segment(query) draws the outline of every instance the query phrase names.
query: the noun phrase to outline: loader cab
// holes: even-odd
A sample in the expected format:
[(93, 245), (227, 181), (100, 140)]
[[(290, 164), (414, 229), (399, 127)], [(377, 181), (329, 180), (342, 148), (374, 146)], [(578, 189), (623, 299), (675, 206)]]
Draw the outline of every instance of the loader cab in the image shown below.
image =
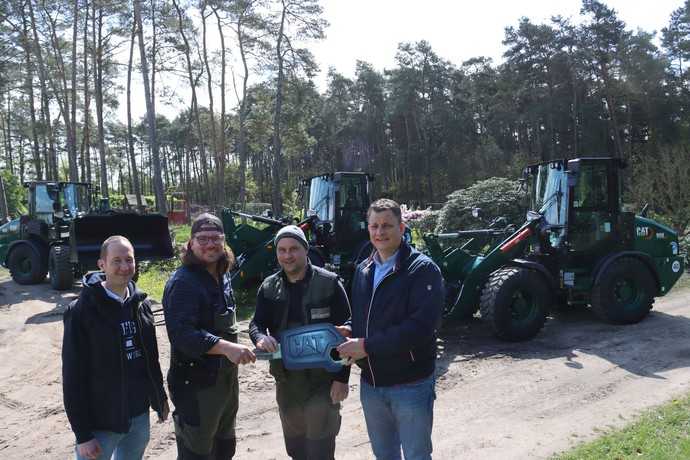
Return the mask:
[(613, 158), (581, 158), (569, 160), (557, 160), (529, 166), (524, 170), (524, 176), (528, 180), (530, 200), (530, 212), (543, 216), (548, 243), (554, 248), (566, 250), (577, 258), (593, 259), (598, 254), (608, 253), (613, 249), (621, 249), (631, 242), (631, 229), (635, 227), (627, 221), (635, 218), (631, 213), (620, 213), (620, 188), (619, 171), (624, 165), (620, 160)]
[(632, 243), (634, 224), (634, 214), (621, 212), (620, 195), (620, 169), (626, 166), (617, 158), (582, 158), (568, 161), (568, 169), (572, 177), (570, 191), (568, 237), (569, 249), (574, 256), (591, 262), (604, 254), (629, 248)]
[(55, 206), (57, 205), (58, 201), (59, 188), (58, 183), (52, 182), (32, 182), (24, 184), (28, 190), (28, 194), (29, 216), (30, 216), (49, 225), (53, 225), (54, 221)]
[(62, 187), (60, 197), (61, 201), (60, 202), (62, 209), (60, 210), (66, 217), (71, 218), (88, 213), (91, 206), (91, 194), (90, 185), (85, 183), (61, 183)]
[(29, 194), (29, 215), (49, 225), (55, 225), (55, 219), (70, 219), (88, 212), (90, 208), (90, 189), (89, 185), (85, 183), (41, 182), (29, 182), (24, 185), (28, 188)]
[(369, 178), (365, 173), (347, 172), (338, 172), (313, 177), (308, 180), (308, 195), (306, 199), (306, 214), (316, 215), (317, 239), (330, 242), (329, 246), (334, 243), (335, 248), (347, 250), (362, 240), (367, 238), (366, 214), (369, 204)]

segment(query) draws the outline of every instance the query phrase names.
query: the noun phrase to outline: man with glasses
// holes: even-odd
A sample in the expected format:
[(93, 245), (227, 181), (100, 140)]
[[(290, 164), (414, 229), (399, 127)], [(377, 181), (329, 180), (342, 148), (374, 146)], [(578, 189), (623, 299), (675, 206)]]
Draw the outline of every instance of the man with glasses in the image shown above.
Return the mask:
[(225, 244), (222, 222), (214, 215), (206, 213), (197, 217), (192, 224), (191, 237), (182, 258), (182, 266), (172, 274), (165, 287), (163, 301), (167, 331), (171, 344), (170, 369), (168, 375), (170, 395), (175, 407), (173, 415), (179, 460), (232, 459), (236, 449), (235, 420), (238, 408), (238, 365), (256, 361), (250, 348), (237, 343), (236, 307), (228, 271), (235, 263), (234, 254)]

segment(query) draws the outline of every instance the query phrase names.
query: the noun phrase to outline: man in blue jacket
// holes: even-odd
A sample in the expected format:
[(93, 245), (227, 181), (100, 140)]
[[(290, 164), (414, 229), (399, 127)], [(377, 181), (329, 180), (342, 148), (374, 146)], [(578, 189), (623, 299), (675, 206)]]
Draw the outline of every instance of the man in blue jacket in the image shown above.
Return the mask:
[(435, 390), (436, 331), (442, 310), (443, 294), (443, 280), (439, 268), (427, 257), (403, 241), (404, 227), (399, 204), (389, 199), (380, 199), (371, 204), (368, 211), (368, 230), (374, 249), (370, 257), (358, 266), (353, 280), (351, 300), (352, 316), (350, 323), (351, 338), (337, 348), (341, 356), (356, 360), (361, 369), (360, 396), (372, 449), (377, 459), (401, 459), (401, 446), (406, 460), (430, 459), (432, 450), (431, 439)]

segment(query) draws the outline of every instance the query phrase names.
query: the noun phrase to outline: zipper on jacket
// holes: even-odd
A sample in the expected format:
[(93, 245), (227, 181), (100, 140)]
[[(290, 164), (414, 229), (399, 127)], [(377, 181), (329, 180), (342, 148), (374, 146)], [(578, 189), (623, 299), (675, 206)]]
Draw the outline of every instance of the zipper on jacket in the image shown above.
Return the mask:
[[(154, 379), (150, 368), (149, 361), (149, 356), (146, 348), (142, 324), (140, 313), (141, 307), (140, 303), (137, 308), (136, 317), (142, 350), (144, 355), (145, 362), (145, 366), (147, 371), (148, 376), (152, 384), (158, 407), (161, 412), (163, 411), (163, 407), (160, 396), (158, 392), (158, 386)], [(155, 327), (153, 332), (155, 335)]]
[[(130, 422), (127, 411), (126, 404), (127, 383), (125, 375), (126, 369), (124, 361), (124, 355), (122, 333), (121, 329), (118, 323), (118, 332), (117, 336), (120, 359), (121, 381), (121, 401), (122, 417), (124, 420), (124, 425), (127, 429), (128, 433), (130, 426)], [(122, 308), (126, 308), (123, 303)]]
[[(378, 288), (385, 280), (396, 272), (395, 268), (388, 272), (374, 288), (371, 296), (370, 305), (367, 314), (366, 326), (365, 331), (365, 338), (369, 337), (368, 336), (368, 331), (370, 315), (373, 307), (373, 302), (375, 295)], [(372, 378), (372, 382), (374, 387), (376, 387), (375, 377), (374, 375), (373, 368), (371, 364), (369, 356), (367, 354), (367, 361)]]
[(409, 352), (412, 362), (415, 362), (415, 358), (413, 353), (411, 349)]

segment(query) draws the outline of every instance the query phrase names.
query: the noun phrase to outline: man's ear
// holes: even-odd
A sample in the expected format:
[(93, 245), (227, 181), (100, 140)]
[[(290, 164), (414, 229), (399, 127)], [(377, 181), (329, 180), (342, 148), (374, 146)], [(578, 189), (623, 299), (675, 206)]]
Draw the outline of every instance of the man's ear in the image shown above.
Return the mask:
[(100, 270), (104, 272), (105, 262), (104, 260), (99, 258), (97, 261), (97, 265)]

